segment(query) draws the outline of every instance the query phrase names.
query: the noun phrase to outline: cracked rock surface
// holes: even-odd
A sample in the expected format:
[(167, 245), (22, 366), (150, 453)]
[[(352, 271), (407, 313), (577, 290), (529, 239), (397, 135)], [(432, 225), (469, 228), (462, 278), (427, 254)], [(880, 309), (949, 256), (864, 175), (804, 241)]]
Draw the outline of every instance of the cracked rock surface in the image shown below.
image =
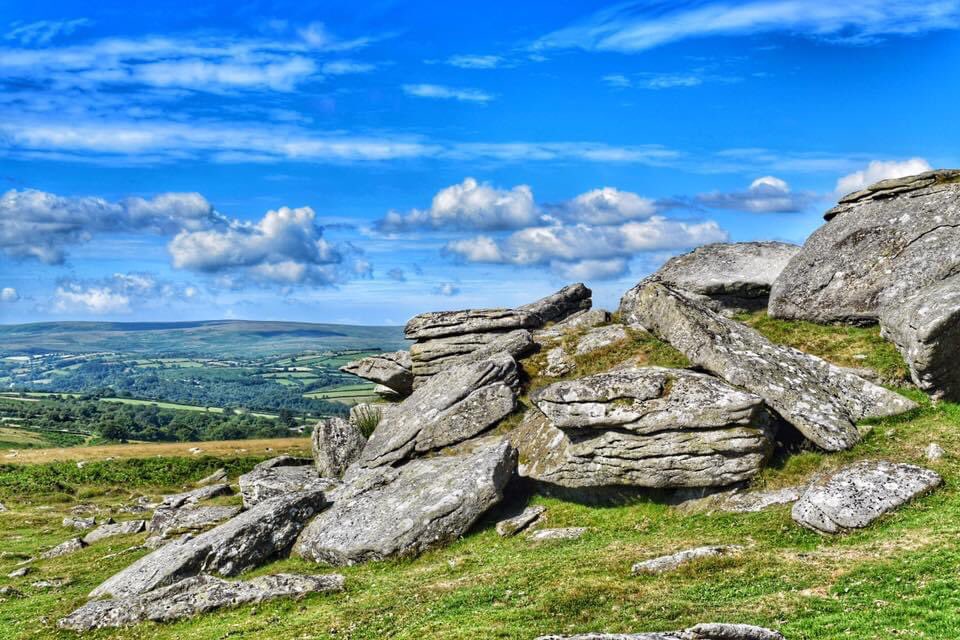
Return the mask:
[(366, 441), (359, 427), (353, 422), (337, 417), (320, 419), (315, 427), (311, 439), (313, 456), (317, 474), (324, 478), (338, 478), (342, 476), (349, 465), (353, 463), (359, 456), (365, 445)]

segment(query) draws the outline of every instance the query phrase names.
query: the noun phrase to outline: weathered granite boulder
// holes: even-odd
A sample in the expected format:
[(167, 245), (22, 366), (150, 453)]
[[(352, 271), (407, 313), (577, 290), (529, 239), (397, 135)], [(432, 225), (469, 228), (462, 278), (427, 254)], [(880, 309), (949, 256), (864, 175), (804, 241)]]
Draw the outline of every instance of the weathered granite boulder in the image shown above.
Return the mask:
[(518, 368), (514, 359), (507, 354), (500, 354), (489, 359), (452, 368), (442, 376), (433, 378), (417, 390), (390, 413), (383, 416), (359, 458), (359, 465), (369, 468), (396, 463), (416, 454), (420, 454), (464, 441), (488, 430), (513, 411), (516, 405), (518, 380)]
[(771, 291), (769, 311), (773, 317), (828, 322), (876, 323), (883, 308), (896, 306), (917, 290), (939, 282), (960, 271), (960, 170), (930, 172), (906, 178), (882, 181), (862, 191), (846, 196), (824, 216), (828, 221), (808, 238), (801, 252), (793, 258), (777, 279)]
[(338, 484), (335, 478), (322, 478), (313, 465), (303, 464), (294, 466), (257, 466), (250, 472), (239, 477), (239, 485), (244, 508), (249, 509), (265, 501), (281, 496), (304, 491), (329, 491)]
[(575, 351), (575, 355), (585, 355), (625, 340), (629, 337), (626, 328), (622, 325), (611, 325), (592, 329), (582, 336), (578, 342)]
[(834, 534), (847, 530), (865, 527), (885, 513), (892, 511), (916, 497), (932, 490), (940, 485), (943, 480), (936, 472), (913, 465), (892, 463), (885, 461), (861, 461), (844, 467), (831, 475), (823, 477), (813, 483), (793, 506), (792, 517), (800, 525), (820, 533)]
[(387, 387), (402, 396), (408, 396), (413, 390), (412, 358), (409, 351), (403, 351), (389, 352), (372, 355), (349, 363), (340, 368), (340, 370), (357, 376)]
[(49, 559), (76, 552), (87, 546), (81, 538), (72, 538), (40, 554), (40, 559)]
[[(537, 347), (527, 329), (518, 329), (507, 333), (495, 334), (480, 334), (482, 338), (477, 338), (473, 335), (434, 339), (428, 342), (415, 344), (411, 349), (417, 356), (416, 375), (413, 386), (417, 388), (433, 375), (456, 366), (485, 359), (505, 352), (517, 360), (535, 351)], [(464, 352), (464, 346), (470, 347)]]
[(546, 362), (541, 374), (547, 377), (561, 377), (570, 373), (576, 368), (576, 364), (572, 357), (567, 354), (563, 346), (557, 346), (550, 349), (546, 354)]
[(147, 530), (162, 537), (166, 537), (176, 533), (198, 532), (234, 517), (241, 511), (240, 507), (234, 506), (204, 506), (198, 505), (179, 508), (169, 508), (159, 507), (154, 513), (147, 526)]
[(611, 318), (610, 312), (602, 309), (587, 309), (575, 313), (562, 320), (542, 329), (533, 332), (533, 339), (541, 344), (560, 337), (577, 329), (590, 329), (610, 322)]
[(718, 623), (703, 623), (682, 631), (670, 632), (658, 632), (631, 634), (619, 634), (591, 633), (567, 636), (553, 635), (539, 637), (537, 640), (785, 640), (783, 635), (776, 631), (751, 625)]
[(309, 519), (328, 504), (323, 491), (314, 490), (286, 495), (262, 502), (228, 521), (198, 536), (174, 541), (145, 556), (107, 580), (91, 592), (90, 599), (104, 596), (125, 597), (147, 592), (201, 573), (213, 572), (225, 576), (232, 576), (253, 568), (288, 551)]
[(539, 318), (541, 326), (547, 323), (561, 321), (571, 315), (592, 308), (592, 291), (580, 282), (565, 287), (552, 294), (532, 303), (518, 307), (519, 311), (529, 312), (534, 314)]
[(212, 473), (199, 481), (196, 484), (201, 487), (210, 485), (223, 483), (227, 481), (228, 475), (224, 468), (219, 468)]
[(233, 491), (229, 484), (225, 483), (219, 483), (204, 486), (194, 490), (178, 494), (164, 496), (160, 506), (168, 508), (176, 508), (190, 504), (196, 504), (201, 501), (221, 496), (232, 495)]
[(779, 242), (744, 242), (740, 243), (715, 243), (702, 246), (690, 252), (670, 259), (658, 271), (636, 286), (640, 288), (650, 282), (658, 282), (687, 293), (715, 311), (731, 314), (757, 310), (766, 308), (773, 283), (787, 264), (800, 250), (800, 246)]
[(509, 537), (533, 526), (540, 520), (547, 508), (540, 505), (536, 505), (525, 508), (520, 514), (500, 521), (496, 526), (496, 530), (499, 536), (504, 537)]
[(146, 527), (146, 521), (142, 520), (132, 520), (123, 522), (108, 524), (103, 524), (87, 534), (83, 538), (84, 545), (90, 545), (107, 538), (122, 535), (130, 535), (143, 532)]
[(774, 410), (815, 444), (829, 451), (849, 449), (861, 438), (855, 423), (864, 418), (894, 415), (917, 407), (912, 401), (816, 357), (785, 346), (774, 344), (752, 329), (723, 316), (678, 292), (656, 283), (650, 283), (638, 290), (633, 290), (621, 301), (621, 312), (627, 322), (639, 324), (684, 354), (693, 364), (759, 396)]
[(898, 348), (909, 368), (912, 380), (920, 388), (938, 398), (950, 400), (960, 400), (960, 367), (955, 356), (960, 350), (960, 276), (954, 276), (918, 290), (900, 300), (881, 309), (880, 316), (882, 335), (893, 342)]
[(705, 546), (685, 550), (672, 554), (655, 558), (636, 563), (632, 567), (631, 571), (633, 575), (658, 575), (676, 570), (688, 564), (705, 559), (739, 554), (744, 548), (738, 545), (723, 545), (719, 546)]
[(730, 485), (753, 477), (762, 467), (773, 446), (770, 417), (759, 397), (732, 387), (715, 378), (692, 371), (649, 367), (616, 370), (575, 380), (555, 383), (535, 393), (531, 399), (538, 409), (529, 411), (520, 426), (509, 435), (520, 454), (519, 474), (549, 485), (571, 488), (619, 486), (654, 488), (705, 487)]
[(329, 478), (340, 478), (347, 468), (351, 464), (358, 458), (366, 443), (365, 439), (358, 426), (342, 418), (335, 417), (321, 419), (315, 427), (312, 436), (312, 449), (316, 470), (320, 477)]
[(508, 443), (501, 441), (469, 455), (437, 457), (413, 460), (399, 467), (382, 467), (357, 473), (334, 497), (334, 505), (314, 519), (301, 534), (294, 552), (306, 558), (335, 565), (345, 565), (397, 556), (413, 556), (429, 548), (449, 542), (464, 534), (482, 514), (502, 499), (503, 489), (514, 473), (517, 455)]
[(233, 582), (208, 575), (198, 575), (143, 594), (108, 600), (100, 600), (89, 602), (58, 622), (59, 628), (81, 632), (96, 629), (121, 627), (136, 624), (143, 621), (170, 622), (221, 608), (261, 602), (282, 597), (301, 597), (310, 593), (342, 591), (345, 578), (336, 574), (316, 576), (308, 575), (277, 574), (257, 577), (247, 581)]
[(92, 529), (96, 525), (96, 521), (94, 517), (67, 517), (62, 520), (62, 525), (67, 528), (82, 530)]

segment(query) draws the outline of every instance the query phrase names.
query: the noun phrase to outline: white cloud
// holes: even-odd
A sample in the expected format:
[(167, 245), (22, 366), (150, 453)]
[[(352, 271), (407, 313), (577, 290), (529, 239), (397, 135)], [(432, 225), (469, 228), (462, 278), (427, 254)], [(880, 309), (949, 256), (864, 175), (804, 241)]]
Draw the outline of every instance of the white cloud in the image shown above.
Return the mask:
[(449, 297), (458, 295), (461, 289), (452, 283), (448, 282), (444, 282), (439, 285), (434, 289), (434, 293), (440, 295)]
[(16, 302), (20, 299), (20, 295), (16, 289), (12, 287), (5, 287), (0, 290), (0, 302), (7, 303), (11, 303)]
[(610, 280), (626, 275), (629, 271), (629, 261), (625, 258), (613, 258), (611, 259), (589, 259), (571, 263), (555, 261), (550, 264), (551, 271), (563, 280), (576, 281)]
[(375, 69), (375, 65), (370, 63), (365, 63), (348, 60), (338, 60), (324, 63), (321, 69), (323, 74), (330, 75), (341, 75), (367, 73)]
[(136, 307), (149, 306), (168, 305), (178, 300), (188, 300), (197, 296), (198, 291), (195, 286), (171, 283), (159, 280), (151, 273), (115, 273), (107, 278), (92, 280), (64, 279), (60, 280), (55, 290), (51, 303), (51, 311), (62, 314), (102, 315), (131, 313)]
[(92, 21), (86, 18), (76, 18), (78, 19), (54, 20), (43, 20), (25, 24), (19, 22), (11, 24), (12, 28), (4, 35), (4, 40), (14, 40), (25, 46), (42, 46), (46, 45), (59, 36), (69, 36), (79, 28), (91, 25)]
[(655, 202), (628, 191), (621, 191), (610, 186), (580, 194), (571, 200), (556, 207), (552, 213), (558, 217), (571, 222), (595, 225), (605, 225), (651, 217), (656, 211)]
[(632, 86), (632, 81), (626, 76), (622, 74), (609, 74), (602, 77), (602, 81), (612, 87), (619, 88), (627, 88)]
[(450, 99), (467, 102), (485, 103), (492, 100), (494, 96), (488, 93), (478, 89), (468, 88), (455, 88), (442, 85), (423, 83), (425, 84), (404, 84), (402, 88), (405, 93), (412, 96), (424, 98), (443, 99)]
[(95, 286), (85, 287), (79, 284), (65, 284), (57, 287), (54, 295), (53, 310), (58, 313), (83, 313), (101, 315), (115, 313), (128, 313), (132, 311), (129, 297), (121, 293), (114, 292), (108, 288)]
[(750, 213), (794, 213), (803, 211), (818, 198), (817, 194), (809, 192), (792, 192), (787, 182), (774, 176), (764, 176), (754, 180), (746, 191), (729, 193), (717, 192), (696, 195), (695, 202), (706, 207), (742, 211)]
[(930, 165), (924, 158), (913, 158), (903, 161), (871, 161), (866, 169), (860, 170), (840, 178), (836, 185), (836, 194), (843, 195), (861, 190), (881, 180), (909, 176), (932, 170)]
[(838, 42), (866, 44), (891, 35), (906, 35), (960, 27), (960, 1), (917, 2), (913, 0), (863, 0), (857, 3), (840, 3), (827, 0), (758, 0), (742, 3), (728, 3), (714, 0), (687, 5), (652, 5), (635, 1), (604, 9), (573, 25), (544, 36), (533, 45), (534, 50), (557, 48), (578, 48), (601, 51), (638, 52), (686, 39), (713, 36), (734, 36), (767, 33), (789, 33)]
[(460, 68), (471, 69), (493, 69), (503, 64), (504, 60), (501, 56), (495, 55), (456, 55), (449, 57), (446, 61), (447, 64)]

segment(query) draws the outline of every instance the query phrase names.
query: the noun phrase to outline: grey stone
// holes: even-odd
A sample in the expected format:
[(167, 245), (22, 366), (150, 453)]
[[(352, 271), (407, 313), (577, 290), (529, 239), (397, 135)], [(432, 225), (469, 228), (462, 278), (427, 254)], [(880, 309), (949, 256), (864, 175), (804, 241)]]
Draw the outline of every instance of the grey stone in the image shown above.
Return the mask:
[(314, 464), (312, 458), (300, 457), (286, 455), (282, 455), (262, 462), (256, 465), (253, 469), (271, 469), (283, 467), (309, 466)]
[(529, 332), (523, 328), (506, 333), (500, 334), (482, 334), (482, 338), (469, 337), (469, 350), (461, 352), (464, 345), (461, 336), (437, 339), (426, 343), (420, 343), (412, 348), (418, 355), (414, 388), (417, 388), (432, 376), (453, 367), (486, 359), (499, 354), (505, 353), (516, 359), (524, 357), (538, 349)]
[(545, 507), (538, 505), (525, 508), (520, 514), (500, 521), (496, 526), (496, 530), (499, 536), (504, 537), (514, 536), (518, 533), (535, 525), (546, 511)]
[(904, 397), (865, 380), (819, 358), (785, 346), (774, 344), (752, 329), (718, 314), (678, 292), (653, 282), (624, 296), (620, 311), (627, 321), (639, 324), (684, 354), (693, 364), (759, 396), (775, 411), (815, 444), (831, 452), (851, 448), (861, 438), (855, 423), (864, 418), (890, 416), (915, 408), (916, 404)]
[(669, 555), (659, 557), (636, 563), (632, 567), (631, 571), (633, 575), (658, 575), (676, 570), (686, 565), (703, 559), (734, 555), (739, 554), (744, 548), (737, 545), (723, 545), (721, 546), (705, 546), (685, 550)]
[(50, 559), (73, 553), (82, 549), (87, 545), (79, 538), (72, 538), (52, 548), (45, 552), (41, 553), (39, 557), (43, 559)]
[(0, 513), (7, 512), (8, 510), (6, 506), (1, 502), (0, 503)]
[(314, 428), (311, 440), (313, 456), (317, 473), (322, 477), (329, 478), (340, 478), (347, 468), (351, 464), (358, 458), (366, 443), (365, 439), (358, 426), (342, 418), (334, 417), (321, 419)]
[(94, 517), (83, 518), (81, 517), (67, 517), (63, 519), (62, 524), (64, 527), (82, 530), (91, 529), (96, 525), (96, 521)]
[(412, 358), (409, 351), (400, 351), (375, 354), (349, 363), (340, 368), (340, 370), (357, 376), (387, 387), (403, 397), (412, 393), (413, 387)]
[(702, 487), (723, 486), (747, 480), (758, 473), (773, 447), (769, 417), (760, 398), (706, 375), (685, 370), (644, 367), (623, 369), (553, 384), (533, 394), (532, 400), (537, 408), (528, 412), (520, 426), (509, 435), (520, 454), (519, 474), (543, 483), (570, 488), (624, 486), (654, 488)]
[(591, 633), (565, 636), (557, 635), (540, 636), (537, 640), (785, 640), (783, 635), (776, 631), (765, 628), (742, 624), (706, 623), (696, 625), (686, 630), (671, 632), (659, 632), (628, 634)]
[(561, 377), (571, 372), (575, 369), (575, 363), (562, 346), (557, 346), (550, 349), (546, 355), (546, 364), (543, 370), (544, 377)]
[(807, 487), (801, 486), (795, 486), (767, 491), (751, 491), (733, 494), (720, 503), (719, 508), (722, 511), (737, 513), (745, 513), (758, 512), (773, 506), (789, 504), (797, 501)]
[(165, 538), (173, 533), (194, 532), (201, 531), (236, 516), (240, 511), (240, 507), (234, 506), (188, 506), (180, 508), (157, 508), (146, 529)]
[(102, 524), (92, 531), (86, 534), (83, 538), (84, 544), (90, 545), (107, 538), (123, 535), (130, 535), (140, 533), (144, 531), (147, 523), (143, 520), (131, 520), (118, 523), (108, 524)]
[(565, 287), (535, 302), (518, 307), (518, 311), (530, 312), (539, 317), (541, 326), (546, 323), (561, 321), (571, 315), (591, 308), (592, 302), (592, 291), (580, 282)]
[(334, 565), (345, 565), (397, 556), (413, 556), (427, 549), (447, 543), (462, 535), (490, 508), (502, 499), (504, 487), (513, 475), (516, 463), (516, 453), (508, 443), (501, 441), (469, 455), (437, 457), (413, 460), (400, 467), (385, 467), (359, 472), (335, 495), (333, 506), (315, 518), (302, 533), (295, 547), (295, 553), (305, 558)]
[(792, 257), (800, 251), (800, 246), (779, 242), (744, 242), (740, 243), (719, 243), (704, 245), (690, 252), (670, 259), (656, 272), (637, 286), (641, 287), (650, 282), (658, 282), (679, 290), (687, 292), (713, 310), (731, 314), (766, 308), (773, 283)]
[(541, 343), (561, 337), (566, 334), (579, 329), (590, 329), (610, 322), (611, 318), (610, 312), (602, 309), (587, 309), (575, 313), (562, 320), (542, 329), (537, 330), (533, 334), (534, 341)]
[(321, 478), (314, 466), (303, 465), (291, 466), (272, 466), (262, 467), (258, 466), (251, 471), (239, 477), (239, 486), (244, 508), (249, 509), (263, 502), (279, 497), (304, 491), (329, 491), (338, 484), (335, 478)]
[(931, 443), (924, 449), (924, 454), (927, 460), (931, 462), (936, 462), (941, 460), (946, 455), (946, 451), (937, 443)]
[(861, 461), (847, 466), (832, 474), (815, 480), (793, 507), (792, 518), (800, 525), (820, 533), (834, 534), (847, 530), (865, 527), (884, 514), (894, 510), (916, 497), (926, 493), (939, 486), (942, 480), (937, 473), (914, 465), (892, 463), (885, 461)]
[(537, 542), (565, 540), (576, 540), (583, 536), (587, 530), (585, 527), (568, 527), (566, 528), (544, 528), (533, 531), (527, 536), (530, 541)]
[(22, 597), (23, 594), (19, 591), (9, 586), (2, 586), (0, 589), (0, 598), (13, 598)]
[(623, 325), (610, 325), (608, 326), (594, 328), (581, 337), (577, 344), (575, 351), (575, 355), (585, 355), (627, 339), (629, 337), (626, 329)]
[(98, 598), (104, 596), (125, 597), (153, 590), (201, 573), (217, 573), (224, 576), (231, 576), (256, 567), (269, 560), (286, 554), (309, 519), (328, 504), (321, 490), (313, 490), (281, 496), (261, 503), (226, 522), (198, 536), (174, 541), (154, 551), (107, 580), (91, 592), (90, 598)]
[(519, 329), (536, 329), (544, 322), (536, 313), (526, 311), (502, 308), (497, 309), (478, 309), (455, 311), (430, 312), (416, 316), (407, 323), (404, 330), (406, 338), (417, 341), (446, 337), (492, 333), (496, 335)]
[(196, 482), (196, 484), (201, 487), (216, 484), (224, 483), (227, 479), (228, 475), (224, 468), (219, 468), (208, 476)]
[(31, 566), (23, 566), (7, 574), (7, 578), (13, 579), (23, 577), (25, 576), (33, 570)]
[(171, 508), (175, 508), (189, 504), (195, 504), (201, 501), (216, 497), (227, 495), (232, 495), (233, 492), (229, 484), (223, 483), (219, 483), (198, 488), (187, 492), (165, 496), (163, 498), (160, 506)]
[(423, 453), (461, 442), (488, 430), (513, 411), (516, 405), (516, 389), (519, 383), (517, 363), (508, 354), (500, 354), (489, 359), (452, 368), (442, 376), (432, 378), (398, 406), (396, 410), (383, 417), (368, 441), (359, 459), (359, 465), (369, 468), (395, 463), (418, 453)]
[(122, 627), (148, 620), (158, 622), (171, 622), (221, 608), (256, 603), (283, 597), (301, 597), (310, 593), (343, 591), (344, 577), (336, 574), (318, 576), (283, 574), (256, 577), (247, 581), (232, 582), (208, 575), (195, 576), (141, 595), (89, 602), (58, 622), (60, 628), (79, 632), (97, 629)]
[(960, 271), (960, 170), (932, 172), (875, 184), (865, 190), (845, 197), (824, 216), (829, 221), (813, 233), (777, 279), (771, 291), (769, 313), (777, 318), (832, 322), (876, 323), (883, 308), (896, 306), (915, 291), (950, 277)]
[[(909, 367), (911, 378), (916, 385), (937, 399), (960, 400), (960, 369), (957, 365), (956, 355), (960, 349), (960, 276), (955, 276), (922, 288), (880, 309), (880, 320), (883, 336), (895, 344)], [(960, 228), (956, 238), (960, 241)]]

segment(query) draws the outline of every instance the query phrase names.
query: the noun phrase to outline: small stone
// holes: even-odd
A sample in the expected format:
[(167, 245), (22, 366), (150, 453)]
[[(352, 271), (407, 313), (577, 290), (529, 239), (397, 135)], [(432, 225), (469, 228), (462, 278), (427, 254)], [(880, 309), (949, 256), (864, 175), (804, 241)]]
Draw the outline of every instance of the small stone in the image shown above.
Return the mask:
[(941, 460), (946, 455), (946, 451), (937, 443), (930, 443), (926, 448), (924, 452), (926, 459), (931, 462), (936, 462)]
[(632, 567), (632, 575), (658, 575), (676, 570), (683, 566), (702, 559), (733, 555), (741, 552), (743, 547), (735, 545), (728, 545), (724, 546), (707, 546), (694, 548), (636, 563)]
[(496, 528), (497, 533), (502, 537), (506, 537), (513, 536), (520, 532), (533, 526), (542, 516), (546, 510), (545, 506), (538, 505), (526, 507), (523, 512), (516, 516), (501, 521), (497, 523)]
[(12, 579), (17, 578), (23, 577), (32, 571), (32, 567), (24, 566), (13, 571), (7, 574), (7, 577)]
[(45, 559), (49, 559), (61, 556), (81, 550), (87, 545), (79, 538), (72, 538), (47, 551), (40, 554), (40, 558)]
[(569, 527), (567, 528), (553, 528), (539, 529), (532, 532), (527, 536), (529, 540), (535, 542), (566, 540), (576, 540), (583, 536), (588, 529), (584, 527)]
[(546, 365), (543, 371), (543, 375), (547, 377), (561, 377), (573, 371), (575, 367), (575, 363), (566, 353), (565, 349), (561, 346), (556, 346), (548, 351), (546, 357)]
[(67, 517), (63, 519), (62, 523), (64, 527), (82, 530), (90, 529), (94, 527), (96, 523), (94, 517), (84, 518)]

